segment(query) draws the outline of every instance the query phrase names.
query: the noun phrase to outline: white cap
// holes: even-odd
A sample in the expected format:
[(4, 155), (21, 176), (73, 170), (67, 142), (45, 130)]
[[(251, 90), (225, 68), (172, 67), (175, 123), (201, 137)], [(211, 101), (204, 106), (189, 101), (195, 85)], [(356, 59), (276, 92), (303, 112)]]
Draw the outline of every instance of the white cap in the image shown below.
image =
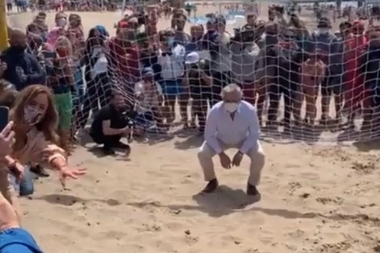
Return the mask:
[(194, 64), (199, 62), (200, 58), (198, 53), (196, 52), (192, 52), (188, 54), (185, 59), (185, 64)]

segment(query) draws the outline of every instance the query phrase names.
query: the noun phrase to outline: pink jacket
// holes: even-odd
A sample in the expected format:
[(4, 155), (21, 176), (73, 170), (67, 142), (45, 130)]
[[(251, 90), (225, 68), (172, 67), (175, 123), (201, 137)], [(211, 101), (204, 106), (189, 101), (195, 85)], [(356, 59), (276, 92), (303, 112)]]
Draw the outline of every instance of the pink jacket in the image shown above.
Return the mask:
[(51, 143), (45, 139), (44, 134), (35, 128), (33, 128), (28, 132), (27, 137), (28, 140), (25, 146), (20, 150), (13, 153), (11, 157), (18, 161), (22, 164), (31, 163), (37, 163), (45, 165), (50, 166), (50, 162), (54, 159), (60, 157), (66, 159), (67, 156), (64, 150), (56, 145)]

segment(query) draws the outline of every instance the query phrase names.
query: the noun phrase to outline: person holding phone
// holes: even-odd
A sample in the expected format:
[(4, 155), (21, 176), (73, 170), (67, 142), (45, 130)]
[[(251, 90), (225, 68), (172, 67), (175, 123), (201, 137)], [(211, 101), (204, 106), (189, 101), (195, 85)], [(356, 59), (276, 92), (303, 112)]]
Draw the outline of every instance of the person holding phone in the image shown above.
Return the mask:
[(19, 91), (32, 84), (41, 83), (45, 83), (45, 73), (34, 55), (30, 54), (26, 52), (27, 44), (26, 34), (22, 31), (17, 29), (13, 29), (9, 35), (9, 41), (10, 47), (3, 52), (0, 57), (1, 62), (6, 64), (7, 68), (2, 71), (2, 78), (11, 83), (15, 85), (15, 88)]
[[(30, 253), (42, 253), (42, 251), (39, 247), (31, 234), (27, 231), (21, 228), (20, 224), (19, 217), (16, 211), (9, 201), (8, 201), (0, 191), (0, 252), (7, 252)], [(8, 155), (12, 154), (13, 148), (15, 141), (15, 132), (12, 130), (14, 126), (14, 122), (12, 121), (5, 126), (0, 133), (0, 158), (4, 158)]]
[(10, 122), (6, 124), (4, 128), (1, 130), (0, 135), (0, 158), (4, 158), (7, 155), (11, 154), (12, 150), (12, 147), (15, 141), (14, 136), (15, 138), (15, 133), (12, 129), (14, 125), (14, 123), (15, 122), (11, 121)]
[[(17, 213), (13, 207), (3, 195), (4, 194), (0, 193), (0, 252), (6, 252), (29, 253), (42, 253), (42, 251), (33, 237), (27, 230), (21, 228), (19, 218)], [(2, 137), (0, 137), (0, 143), (1, 151), (3, 147), (4, 147), (1, 142)], [(4, 146), (11, 147), (8, 144)], [(10, 133), (9, 130), (8, 128), (8, 133)], [(2, 132), (0, 136), (4, 133)]]

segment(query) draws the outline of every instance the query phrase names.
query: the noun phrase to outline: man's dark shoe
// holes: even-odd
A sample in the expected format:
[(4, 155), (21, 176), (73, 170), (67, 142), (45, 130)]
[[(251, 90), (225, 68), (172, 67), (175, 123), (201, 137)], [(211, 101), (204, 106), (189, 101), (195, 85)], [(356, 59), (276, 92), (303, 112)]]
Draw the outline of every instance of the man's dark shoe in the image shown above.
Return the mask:
[(124, 149), (130, 149), (130, 146), (129, 145), (124, 143), (120, 141), (116, 143), (115, 144), (113, 147), (115, 148)]
[(32, 166), (30, 167), (30, 171), (39, 177), (48, 177), (50, 176), (48, 172), (41, 166), (39, 165), (35, 165), (37, 166)]
[(247, 186), (247, 195), (254, 196), (259, 196), (260, 194), (256, 187), (257, 186), (254, 186), (248, 183)]
[(103, 147), (102, 152), (103, 150), (103, 154), (107, 156), (110, 155), (114, 155), (115, 153), (115, 152), (112, 148), (108, 147)]
[(218, 181), (215, 177), (215, 179), (213, 179), (210, 181), (208, 183), (204, 189), (203, 188), (202, 192), (207, 193), (212, 193), (219, 185)]

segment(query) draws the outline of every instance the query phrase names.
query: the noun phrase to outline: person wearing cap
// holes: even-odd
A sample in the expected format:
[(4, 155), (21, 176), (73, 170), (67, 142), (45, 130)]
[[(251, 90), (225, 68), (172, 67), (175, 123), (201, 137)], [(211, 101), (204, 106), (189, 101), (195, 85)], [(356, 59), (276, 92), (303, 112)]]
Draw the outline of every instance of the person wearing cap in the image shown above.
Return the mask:
[(211, 94), (212, 78), (209, 61), (204, 59), (200, 59), (198, 52), (192, 52), (187, 55), (185, 60), (186, 68), (185, 78), (188, 88), (189, 86), (191, 97), (193, 100), (191, 107), (191, 127), (196, 129), (196, 123), (195, 121), (197, 117), (199, 126), (198, 129), (200, 133), (204, 133), (205, 124), (209, 103), (211, 100)]
[(99, 33), (101, 37), (105, 40), (109, 38), (109, 34), (106, 28), (102, 25), (99, 25), (95, 26), (95, 28)]
[(181, 117), (185, 127), (187, 126), (187, 118), (188, 120), (187, 112), (188, 96), (186, 88), (183, 83), (182, 79), (184, 72), (185, 49), (182, 45), (174, 43), (174, 31), (171, 29), (159, 31), (160, 47), (158, 51), (157, 62), (161, 67), (161, 79), (160, 83), (165, 97), (165, 104), (168, 108), (169, 111), (166, 117), (170, 125), (175, 119), (175, 108), (176, 100), (178, 97)]
[(137, 115), (135, 119), (137, 127), (145, 130), (150, 127), (154, 125), (158, 127), (163, 127), (163, 119), (161, 109), (162, 109), (163, 97), (162, 89), (159, 83), (154, 81), (154, 72), (151, 67), (147, 67), (142, 70), (142, 80), (136, 83), (134, 88), (134, 92), (136, 99), (136, 105), (135, 109), (137, 113)]
[(343, 85), (342, 74), (343, 74), (341, 66), (343, 58), (342, 57), (341, 47), (337, 37), (330, 31), (331, 27), (331, 21), (327, 18), (321, 18), (316, 26), (318, 30), (311, 35), (311, 44), (307, 50), (311, 52), (318, 49), (322, 56), (321, 60), (326, 64), (327, 70), (325, 78), (321, 84), (322, 101), (321, 106), (322, 109), (321, 122), (326, 123), (329, 118), (329, 107), (332, 94), (335, 96), (335, 102), (336, 118), (339, 120), (342, 103)]
[(140, 76), (140, 50), (137, 44), (133, 39), (134, 34), (131, 40), (131, 33), (135, 33), (133, 32), (135, 25), (130, 25), (129, 21), (124, 20), (118, 23), (117, 33), (115, 37), (114, 37), (109, 40), (108, 47), (110, 52), (109, 57), (110, 62), (109, 63), (109, 72), (111, 79), (116, 81), (121, 82), (122, 86), (126, 88), (127, 92), (133, 94), (133, 90), (135, 82), (139, 80)]

